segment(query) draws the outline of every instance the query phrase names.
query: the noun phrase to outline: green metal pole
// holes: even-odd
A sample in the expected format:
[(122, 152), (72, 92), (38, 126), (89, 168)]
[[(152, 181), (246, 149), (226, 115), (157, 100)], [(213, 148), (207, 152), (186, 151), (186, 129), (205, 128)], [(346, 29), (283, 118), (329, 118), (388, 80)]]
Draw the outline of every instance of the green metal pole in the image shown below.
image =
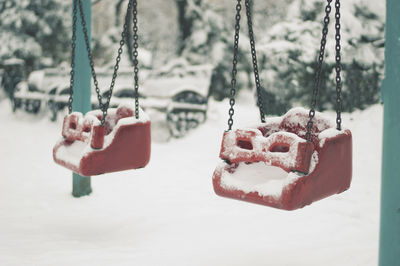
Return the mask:
[(385, 54), (385, 78), (382, 85), (382, 99), (384, 103), (384, 120), (383, 143), (382, 174), (381, 207), (380, 242), (379, 266), (389, 266), (400, 265), (400, 109), (399, 105), (400, 101), (400, 6), (400, 0), (387, 0)]
[[(81, 112), (84, 114), (91, 110), (91, 74), (87, 51), (86, 49), (83, 31), (79, 14), (79, 8), (78, 8), (76, 41), (75, 64), (75, 76), (73, 102), (73, 111)], [(83, 177), (77, 174), (73, 173), (73, 190), (72, 195), (75, 197), (80, 197), (88, 195), (92, 192), (91, 183), (91, 177)], [(84, 15), (90, 41), (91, 33), (91, 0), (83, 0), (82, 3)]]

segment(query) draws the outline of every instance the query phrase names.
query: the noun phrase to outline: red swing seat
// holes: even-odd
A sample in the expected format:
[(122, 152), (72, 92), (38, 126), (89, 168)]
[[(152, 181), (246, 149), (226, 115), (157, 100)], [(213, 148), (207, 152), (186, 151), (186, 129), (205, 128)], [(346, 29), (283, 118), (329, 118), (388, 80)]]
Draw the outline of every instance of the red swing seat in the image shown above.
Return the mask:
[(102, 128), (101, 124), (102, 112), (99, 110), (90, 111), (84, 117), (81, 113), (75, 112), (68, 115), (64, 118), (62, 133), (63, 138), (58, 142), (53, 149), (53, 158), (55, 162), (82, 176), (89, 176), (144, 167), (149, 162), (151, 146), (151, 129), (150, 121), (147, 115), (140, 108), (140, 118), (136, 120), (134, 112), (135, 106), (121, 105), (117, 108), (110, 108), (106, 117), (105, 124)]
[[(352, 135), (349, 129), (338, 131), (330, 121), (324, 118), (317, 112), (313, 120), (314, 124), (311, 134), (311, 140), (308, 144), (306, 140), (307, 123), (309, 119), (308, 111), (302, 108), (294, 108), (282, 117), (267, 119), (266, 123), (251, 129), (243, 129), (225, 132), (223, 137), (220, 157), (223, 161), (216, 169), (213, 176), (213, 182), (214, 190), (218, 195), (268, 206), (281, 209), (290, 210), (301, 208), (323, 198), (345, 191), (350, 187), (352, 172)], [(268, 166), (279, 167), (283, 173), (279, 179), (268, 177)], [(256, 182), (248, 181), (248, 179), (255, 178), (252, 174), (262, 171), (264, 166), (266, 173), (259, 173)]]

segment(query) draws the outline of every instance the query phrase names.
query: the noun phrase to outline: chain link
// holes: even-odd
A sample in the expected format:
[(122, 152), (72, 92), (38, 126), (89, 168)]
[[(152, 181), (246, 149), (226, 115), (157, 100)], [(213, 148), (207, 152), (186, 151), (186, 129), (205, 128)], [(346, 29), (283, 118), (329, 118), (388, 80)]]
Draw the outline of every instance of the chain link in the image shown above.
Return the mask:
[(134, 0), (133, 3), (133, 55), (134, 61), (133, 59), (134, 67), (134, 79), (135, 99), (135, 115), (136, 119), (139, 119), (139, 97), (138, 93), (139, 87), (139, 77), (138, 56), (138, 46), (139, 48), (138, 39), (138, 29), (137, 8), (137, 0)]
[(242, 8), (241, 4), (241, 0), (237, 0), (235, 21), (236, 20), (235, 26), (234, 45), (234, 54), (232, 64), (232, 78), (231, 82), (230, 99), (230, 108), (229, 110), (228, 129), (229, 132), (232, 128), (233, 123), (234, 107), (235, 102), (236, 86), (236, 79), (237, 69), (239, 45), (239, 41), (240, 23), (241, 16), (240, 13)]
[(337, 93), (336, 106), (337, 117), (336, 120), (337, 126), (337, 130), (341, 130), (341, 124), (342, 120), (341, 117), (342, 105), (341, 92), (342, 88), (341, 77), (341, 72), (342, 68), (341, 63), (341, 36), (340, 31), (341, 27), (340, 20), (341, 15), (340, 12), (340, 0), (336, 0), (335, 5), (336, 10), (335, 15), (336, 22), (335, 25), (336, 32), (335, 37), (336, 43), (335, 47), (336, 53), (335, 58), (336, 64), (335, 68), (336, 74), (336, 95)]
[(75, 58), (76, 38), (76, 33), (77, 13), (77, 0), (73, 0), (73, 22), (72, 27), (73, 29), (72, 34), (71, 49), (72, 47), (71, 60), (70, 83), (69, 92), (68, 107), (68, 111), (70, 115), (72, 112), (73, 96), (73, 92), (75, 68)]
[(324, 24), (322, 32), (322, 36), (319, 54), (318, 58), (318, 62), (315, 79), (314, 85), (311, 105), (311, 109), (309, 112), (309, 120), (307, 124), (307, 130), (306, 137), (307, 141), (311, 141), (311, 133), (313, 125), (313, 119), (315, 115), (315, 108), (316, 106), (320, 83), (320, 79), (322, 68), (323, 61), (325, 53), (326, 42), (326, 38), (328, 33), (328, 28), (330, 20), (329, 16), (331, 11), (331, 4), (332, 0), (327, 0), (327, 4), (325, 10)]
[(261, 87), (258, 69), (257, 57), (256, 52), (254, 34), (253, 30), (252, 17), (251, 9), (250, 4), (250, 0), (245, 0), (245, 2), (247, 18), (249, 34), (251, 50), (252, 60), (253, 67), (255, 80), (257, 95), (257, 104), (259, 108), (260, 116), (262, 124), (263, 123), (265, 123), (265, 118), (263, 100), (261, 94)]

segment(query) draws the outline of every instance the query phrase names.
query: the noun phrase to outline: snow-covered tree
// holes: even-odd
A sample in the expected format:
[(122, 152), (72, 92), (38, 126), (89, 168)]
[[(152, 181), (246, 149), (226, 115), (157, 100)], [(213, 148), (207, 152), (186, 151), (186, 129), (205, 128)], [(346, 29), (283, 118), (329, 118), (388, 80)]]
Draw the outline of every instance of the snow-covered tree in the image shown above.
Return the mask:
[(71, 21), (70, 5), (69, 1), (57, 0), (13, 0), (15, 1), (0, 0), (0, 40), (1, 44), (0, 49), (0, 61), (12, 58), (18, 58), (24, 60), (26, 69), (29, 71), (44, 65), (53, 65), (57, 64), (66, 58), (67, 53), (69, 46), (70, 33), (69, 28)]
[[(180, 32), (179, 38), (180, 48), (177, 53), (193, 64), (210, 64), (214, 66), (213, 74), (211, 79), (210, 94), (219, 100), (228, 96), (230, 91), (231, 76), (233, 53), (234, 16), (228, 19), (217, 13), (211, 5), (207, 1), (197, 0), (177, 0), (177, 4), (179, 13), (178, 19)], [(238, 77), (238, 90), (247, 86), (247, 78), (249, 71), (250, 63), (248, 55), (250, 54), (248, 47), (244, 44), (249, 42), (244, 34), (242, 34), (239, 52), (239, 58), (238, 69), (240, 69)], [(235, 10), (235, 4), (233, 4), (230, 9)], [(242, 73), (246, 77), (241, 79)]]
[(201, 0), (177, 0), (177, 6), (179, 10), (179, 15), (178, 19), (180, 32), (179, 37), (179, 55), (183, 56), (193, 63), (215, 63), (219, 61), (223, 54), (223, 50), (227, 47), (229, 34), (228, 33), (226, 21), (219, 15), (205, 2)]
[[(262, 78), (265, 91), (270, 97), (265, 101), (271, 104), (266, 106), (268, 113), (281, 113), (291, 106), (297, 104), (310, 105), (317, 59), (321, 38), (322, 23), (326, 1), (314, 0), (296, 0), (290, 7), (286, 20), (273, 26), (267, 33), (260, 46), (259, 52), (262, 64)], [(357, 108), (363, 108), (379, 101), (379, 84), (382, 76), (383, 64), (384, 14), (384, 4), (369, 1), (353, 0), (342, 1), (341, 11), (342, 15), (342, 34), (343, 96), (343, 110), (351, 111)], [(317, 108), (321, 110), (334, 108), (336, 95), (335, 90), (335, 62), (334, 15), (335, 9), (333, 0), (326, 52), (326, 56), (321, 79), (320, 94)]]

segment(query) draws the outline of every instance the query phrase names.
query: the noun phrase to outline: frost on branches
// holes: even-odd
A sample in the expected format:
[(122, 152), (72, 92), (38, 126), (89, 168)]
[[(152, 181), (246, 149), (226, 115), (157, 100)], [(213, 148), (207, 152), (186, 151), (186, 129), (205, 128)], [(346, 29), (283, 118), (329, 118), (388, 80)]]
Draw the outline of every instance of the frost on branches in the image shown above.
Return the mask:
[[(262, 72), (261, 78), (264, 86), (264, 99), (266, 103), (268, 113), (283, 113), (294, 104), (310, 105), (317, 60), (317, 55), (321, 41), (324, 12), (326, 2), (317, 0), (296, 0), (291, 4), (286, 20), (276, 24), (267, 32), (267, 36), (259, 42), (259, 54)], [(363, 109), (379, 100), (379, 86), (383, 68), (384, 4), (373, 1), (348, 0), (341, 3), (342, 62), (343, 70), (342, 74), (343, 82), (343, 108), (347, 111), (352, 111), (357, 108)], [(317, 109), (322, 110), (335, 108), (336, 93), (335, 88), (335, 40), (334, 15), (335, 9), (333, 0), (323, 71), (321, 77), (320, 94)]]

